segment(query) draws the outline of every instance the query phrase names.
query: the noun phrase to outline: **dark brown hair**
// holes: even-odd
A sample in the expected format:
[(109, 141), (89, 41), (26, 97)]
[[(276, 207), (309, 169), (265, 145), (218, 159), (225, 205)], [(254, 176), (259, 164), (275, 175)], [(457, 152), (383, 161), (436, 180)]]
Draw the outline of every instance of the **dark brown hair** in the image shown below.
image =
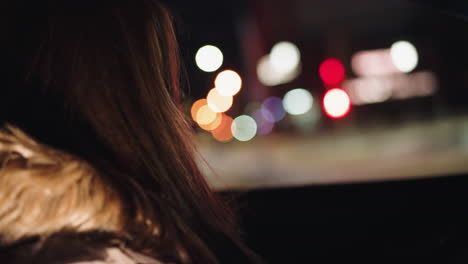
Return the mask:
[(207, 186), (196, 164), (189, 125), (180, 109), (179, 68), (178, 50), (170, 15), (159, 2), (151, 0), (84, 0), (74, 1), (52, 0), (10, 0), (1, 2), (0, 70), (3, 84), (0, 102), (0, 121), (15, 125), (45, 144), (74, 154), (90, 163), (99, 173), (100, 177), (120, 195), (126, 220), (122, 231), (133, 238), (134, 247), (162, 260), (182, 262), (180, 252), (184, 252), (193, 263), (252, 263), (254, 258), (240, 241), (233, 216)]

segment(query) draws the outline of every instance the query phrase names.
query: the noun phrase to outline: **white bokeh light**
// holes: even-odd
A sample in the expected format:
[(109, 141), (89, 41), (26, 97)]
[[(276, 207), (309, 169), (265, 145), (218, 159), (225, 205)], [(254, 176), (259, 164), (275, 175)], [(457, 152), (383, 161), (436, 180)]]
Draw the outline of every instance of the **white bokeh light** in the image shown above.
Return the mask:
[(225, 70), (218, 74), (215, 80), (215, 87), (218, 92), (222, 95), (227, 96), (233, 96), (239, 92), (241, 90), (242, 86), (242, 79), (239, 75), (239, 74), (234, 71), (230, 70)]
[(210, 45), (208, 45), (201, 47), (197, 52), (195, 58), (197, 66), (202, 70), (206, 72), (213, 72), (219, 69), (221, 66), (223, 62), (223, 55), (220, 49), (214, 46)]
[(281, 83), (281, 74), (279, 74), (275, 71), (271, 65), (270, 57), (271, 56), (267, 55), (261, 58), (258, 62), (257, 67), (257, 74), (259, 81), (263, 84), (267, 86), (273, 86), (277, 85)]
[(270, 55), (265, 55), (258, 61), (257, 66), (257, 77), (261, 83), (267, 86), (274, 86), (290, 82), (297, 78), (301, 71), (301, 65), (296, 66), (294, 70), (289, 72), (279, 72), (273, 68), (271, 61)]
[(290, 72), (296, 71), (299, 66), (300, 62), (300, 52), (297, 46), (290, 42), (284, 41), (276, 44), (273, 47), (270, 54), (270, 60), (272, 68), (277, 72), (283, 74), (292, 73)]
[(313, 98), (309, 91), (301, 88), (297, 88), (287, 92), (283, 99), (283, 104), (284, 108), (289, 114), (294, 115), (300, 115), (305, 113), (309, 111), (313, 104)]
[(418, 63), (418, 54), (416, 48), (410, 42), (406, 41), (399, 41), (394, 43), (391, 47), (390, 52), (392, 61), (396, 68), (402, 72), (410, 72), (415, 69)]
[(340, 118), (345, 116), (349, 112), (351, 104), (351, 101), (348, 94), (344, 90), (337, 88), (333, 88), (326, 93), (323, 100), (323, 104), (325, 111), (327, 115), (333, 118)]
[(240, 141), (248, 141), (255, 137), (257, 133), (257, 125), (255, 121), (252, 117), (245, 115), (241, 115), (234, 119), (231, 128), (234, 138), (235, 138)]

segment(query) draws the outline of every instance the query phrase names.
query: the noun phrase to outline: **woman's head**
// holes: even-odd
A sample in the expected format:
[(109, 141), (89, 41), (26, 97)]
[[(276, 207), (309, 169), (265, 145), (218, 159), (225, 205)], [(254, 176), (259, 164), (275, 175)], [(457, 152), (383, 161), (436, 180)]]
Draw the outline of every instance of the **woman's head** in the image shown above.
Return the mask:
[[(1, 4), (0, 38), (2, 93), (0, 100), (0, 121), (18, 126), (44, 143), (77, 155), (93, 165), (106, 183), (113, 187), (123, 200), (126, 223), (123, 231), (135, 236), (141, 249), (155, 249), (152, 254), (170, 258), (178, 255), (174, 249), (182, 247), (192, 259), (216, 264), (216, 259), (225, 263), (246, 261), (246, 251), (236, 238), (231, 217), (209, 190), (203, 180), (194, 160), (189, 126), (180, 110), (179, 69), (178, 49), (170, 16), (161, 4), (153, 0), (89, 0), (73, 1), (51, 0), (10, 0)], [(155, 227), (160, 231), (156, 235), (151, 232)]]
[[(2, 30), (6, 33), (1, 40), (4, 62), (3, 79), (7, 82), (4, 88), (10, 97), (2, 97), (10, 104), (2, 104), (5, 109), (1, 112), (2, 120), (17, 123), (27, 129), (37, 130), (40, 136), (51, 133), (49, 126), (54, 126), (61, 130), (68, 125), (78, 129), (78, 122), (82, 122), (97, 134), (112, 145), (117, 142), (126, 145), (131, 139), (118, 137), (141, 128), (141, 120), (156, 121), (150, 127), (166, 128), (156, 131), (162, 137), (172, 137), (179, 132), (169, 131), (183, 121), (179, 115), (177, 101), (179, 97), (177, 45), (169, 16), (165, 9), (156, 2), (151, 0), (130, 1), (126, 0), (95, 0), (73, 1), (48, 0), (40, 1), (25, 0), (13, 1), (6, 8), (2, 8), (3, 13)], [(127, 153), (128, 157), (117, 157), (128, 162), (141, 153)], [(150, 131), (144, 131), (154, 136)]]

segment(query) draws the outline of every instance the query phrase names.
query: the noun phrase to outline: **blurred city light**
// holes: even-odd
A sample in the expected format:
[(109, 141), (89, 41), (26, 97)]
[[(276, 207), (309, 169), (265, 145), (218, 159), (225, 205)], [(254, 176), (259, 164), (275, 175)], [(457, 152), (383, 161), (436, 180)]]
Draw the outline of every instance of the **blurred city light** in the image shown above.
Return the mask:
[(368, 77), (366, 78), (361, 78), (353, 80), (347, 81), (343, 83), (343, 87), (348, 93), (350, 97), (352, 104), (358, 105), (362, 104), (366, 104), (383, 102), (387, 100), (391, 97), (392, 93), (391, 87), (389, 82), (383, 80), (383, 78), (375, 77)]
[(274, 86), (290, 82), (297, 78), (300, 74), (301, 70), (300, 64), (291, 71), (287, 72), (280, 72), (275, 69), (272, 65), (271, 60), (271, 55), (265, 55), (258, 61), (257, 68), (257, 72), (258, 80), (263, 84), (267, 86)]
[(203, 106), (207, 105), (207, 100), (205, 99), (200, 99), (198, 100), (192, 104), (191, 110), (191, 114), (192, 118), (196, 123), (197, 121), (197, 114), (200, 108)]
[(233, 97), (231, 96), (225, 96), (220, 94), (217, 89), (213, 88), (209, 92), (207, 96), (207, 102), (209, 107), (215, 112), (225, 112), (230, 109), (233, 103)]
[(197, 52), (195, 58), (197, 66), (203, 71), (208, 72), (213, 72), (219, 69), (221, 66), (223, 62), (223, 55), (220, 49), (214, 46), (210, 45), (208, 45), (201, 47)]
[(201, 128), (207, 131), (211, 131), (219, 127), (221, 123), (222, 119), (222, 113), (216, 113), (216, 117), (215, 118), (211, 123), (207, 124), (198, 124)]
[(390, 52), (393, 64), (402, 72), (410, 72), (415, 69), (418, 63), (418, 54), (416, 48), (410, 42), (406, 41), (398, 41), (393, 44), (390, 49)]
[(265, 85), (268, 86), (273, 86), (277, 85), (281, 83), (280, 79), (280, 74), (277, 73), (271, 65), (270, 58), (269, 54), (261, 58), (258, 62), (257, 67), (257, 76), (260, 82)]
[(437, 89), (437, 81), (435, 75), (431, 72), (415, 72), (417, 73), (392, 75), (384, 76), (380, 76), (361, 78), (345, 81), (343, 84), (343, 89), (347, 91), (351, 99), (352, 104), (357, 105), (383, 102), (390, 99), (402, 99), (432, 95)]
[(196, 122), (200, 125), (207, 125), (215, 121), (216, 117), (217, 117), (217, 113), (212, 110), (208, 105), (202, 105), (197, 112), (196, 117)]
[(220, 94), (224, 96), (233, 96), (237, 94), (241, 89), (242, 85), (242, 80), (238, 73), (234, 71), (230, 70), (225, 70), (220, 73), (217, 76), (215, 80), (215, 87), (216, 89), (219, 93)]
[(297, 88), (290, 91), (286, 93), (283, 99), (283, 104), (284, 108), (289, 114), (294, 115), (300, 115), (305, 113), (310, 110), (313, 104), (313, 98), (309, 91), (301, 88)]
[(238, 140), (241, 141), (248, 141), (250, 140), (256, 135), (257, 131), (257, 125), (255, 121), (252, 117), (245, 115), (241, 115), (234, 119), (234, 120), (231, 127), (233, 136)]
[(271, 65), (274, 70), (279, 73), (285, 74), (290, 73), (296, 70), (300, 63), (301, 58), (300, 52), (298, 48), (294, 43), (283, 41), (278, 43), (273, 46), (270, 55), (270, 59)]
[(268, 121), (273, 123), (279, 121), (283, 119), (286, 113), (284, 108), (282, 99), (277, 97), (271, 96), (273, 97), (269, 97), (263, 101), (261, 108), (261, 112), (263, 113), (263, 118)]
[(345, 70), (343, 64), (338, 59), (334, 58), (328, 58), (321, 63), (319, 67), (319, 74), (323, 82), (327, 85), (337, 85), (341, 83), (344, 79), (345, 77)]
[(400, 70), (393, 64), (390, 52), (390, 49), (381, 49), (377, 50), (361, 51), (353, 55), (351, 59), (351, 66), (353, 71), (356, 75), (364, 77), (373, 76), (387, 75), (396, 73), (400, 73)]
[(221, 142), (226, 142), (232, 139), (233, 138), (232, 129), (233, 119), (225, 114), (221, 114), (221, 124), (215, 129), (211, 131), (212, 136), (217, 140)]
[(344, 117), (350, 111), (351, 105), (350, 99), (348, 95), (344, 90), (338, 88), (334, 88), (326, 92), (323, 101), (323, 106), (326, 114), (330, 117), (336, 119)]
[(271, 113), (267, 111), (262, 111), (262, 109), (259, 109), (253, 113), (252, 116), (254, 119), (257, 125), (257, 134), (260, 135), (266, 135), (272, 132), (274, 125), (274, 123), (269, 120), (273, 120), (273, 117)]

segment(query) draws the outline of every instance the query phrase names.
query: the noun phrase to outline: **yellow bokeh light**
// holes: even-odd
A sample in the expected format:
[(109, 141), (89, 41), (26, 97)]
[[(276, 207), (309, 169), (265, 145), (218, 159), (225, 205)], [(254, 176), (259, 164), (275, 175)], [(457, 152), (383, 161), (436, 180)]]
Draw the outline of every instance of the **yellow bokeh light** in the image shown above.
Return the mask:
[(215, 87), (221, 95), (228, 96), (233, 96), (237, 94), (241, 89), (242, 85), (242, 80), (240, 76), (235, 71), (229, 70), (225, 70), (218, 74), (215, 80)]
[(208, 105), (203, 105), (205, 106), (200, 107), (196, 115), (196, 119), (195, 121), (200, 125), (207, 125), (215, 121), (216, 117), (217, 117), (217, 113), (212, 110)]
[(216, 118), (210, 123), (205, 125), (203, 124), (199, 124), (199, 126), (203, 129), (207, 131), (211, 131), (217, 128), (221, 125), (222, 119), (222, 113), (216, 113)]
[(230, 109), (233, 103), (233, 97), (231, 96), (225, 96), (219, 93), (217, 89), (213, 87), (209, 92), (207, 96), (207, 103), (210, 108), (215, 112), (225, 112)]

